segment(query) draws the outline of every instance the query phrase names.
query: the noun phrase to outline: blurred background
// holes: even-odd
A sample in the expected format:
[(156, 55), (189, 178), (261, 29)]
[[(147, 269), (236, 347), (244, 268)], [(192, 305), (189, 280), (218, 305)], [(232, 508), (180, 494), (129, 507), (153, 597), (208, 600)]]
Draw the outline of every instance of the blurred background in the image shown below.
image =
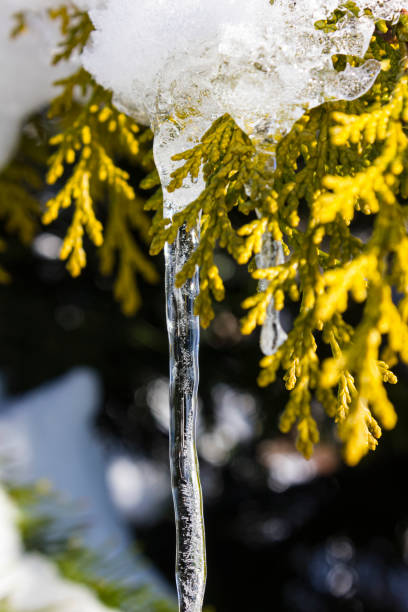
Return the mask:
[[(96, 257), (90, 246), (88, 267), (79, 279), (70, 278), (58, 256), (68, 217), (39, 233), (29, 248), (10, 237), (0, 261), (13, 280), (0, 288), (0, 445), (3, 482), (15, 484), (45, 482), (59, 493), (53, 502), (46, 496), (48, 516), (58, 516), (51, 539), (42, 525), (43, 537), (53, 544), (70, 523), (81, 522), (83, 545), (113, 558), (120, 575), (132, 586), (145, 585), (174, 607), (174, 525), (168, 470), (168, 351), (165, 324), (163, 282), (154, 287), (141, 284), (143, 304), (138, 314), (127, 319), (113, 298), (111, 280), (99, 275)], [(273, 609), (297, 612), (356, 611), (405, 612), (408, 608), (408, 498), (405, 478), (408, 471), (407, 418), (408, 381), (406, 368), (396, 368), (400, 383), (388, 390), (400, 416), (397, 428), (383, 436), (378, 449), (354, 468), (345, 468), (333, 428), (317, 405), (313, 406), (324, 434), (312, 460), (306, 461), (295, 451), (292, 437), (280, 435), (276, 424), (288, 396), (281, 381), (266, 390), (256, 387), (259, 353), (257, 336), (242, 337), (239, 330), (240, 302), (254, 287), (246, 272), (220, 253), (217, 259), (227, 286), (227, 301), (217, 306), (217, 315), (210, 329), (202, 333), (201, 352), (199, 446), (208, 547), (207, 610), (265, 612)], [(284, 310), (283, 325), (290, 327), (292, 312)], [(126, 609), (166, 609), (133, 604)], [(163, 280), (162, 257), (155, 260)]]

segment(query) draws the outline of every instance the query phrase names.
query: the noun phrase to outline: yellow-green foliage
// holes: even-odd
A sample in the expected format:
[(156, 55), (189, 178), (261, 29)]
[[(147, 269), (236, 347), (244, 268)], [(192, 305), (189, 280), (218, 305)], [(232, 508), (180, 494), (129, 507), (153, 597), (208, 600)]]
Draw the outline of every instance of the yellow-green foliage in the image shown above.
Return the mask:
[[(389, 368), (399, 357), (408, 363), (408, 260), (407, 209), (404, 200), (408, 195), (407, 133), (408, 115), (408, 80), (405, 74), (405, 43), (406, 25), (404, 16), (397, 28), (380, 23), (367, 56), (382, 60), (383, 71), (375, 86), (363, 99), (350, 103), (328, 103), (305, 114), (276, 148), (276, 170), (227, 115), (218, 120), (195, 148), (175, 157), (184, 163), (173, 175), (172, 189), (176, 189), (188, 175), (194, 178), (203, 162), (206, 181), (205, 191), (169, 224), (161, 218), (159, 198), (151, 205), (157, 209), (152, 246), (153, 254), (175, 238), (177, 228), (185, 223), (189, 229), (198, 222), (199, 210), (203, 211), (201, 244), (177, 278), (180, 285), (193, 273), (195, 263), (201, 265), (201, 293), (196, 303), (196, 310), (206, 327), (213, 316), (210, 292), (220, 300), (225, 292), (213, 259), (215, 244), (224, 247), (240, 263), (248, 263), (253, 278), (269, 281), (266, 289), (246, 299), (242, 306), (249, 311), (242, 321), (242, 333), (248, 334), (265, 321), (268, 304), (273, 299), (277, 310), (283, 309), (287, 297), (299, 302), (298, 313), (287, 340), (275, 354), (262, 359), (259, 385), (265, 386), (273, 382), (281, 368), (291, 397), (279, 421), (282, 431), (287, 432), (297, 424), (297, 448), (309, 458), (319, 438), (318, 426), (311, 410), (313, 397), (321, 403), (329, 416), (335, 419), (348, 463), (355, 464), (371, 449), (375, 449), (382, 427), (389, 429), (396, 424), (396, 413), (386, 394), (384, 382), (395, 383), (396, 379)], [(263, 234), (267, 231), (283, 242), (286, 263), (263, 270), (256, 270), (254, 257), (261, 249)], [(367, 237), (357, 236), (350, 225), (358, 212), (373, 217), (373, 229)], [(361, 304), (362, 312), (359, 324), (353, 329), (345, 320), (350, 299)], [(228, 215), (234, 208), (253, 217), (235, 231)], [(333, 355), (323, 360), (316, 341), (320, 336)], [(335, 57), (334, 61), (339, 70), (344, 67), (345, 57)], [(332, 27), (329, 22), (318, 27)]]
[[(58, 148), (49, 159), (48, 183), (60, 186), (56, 194), (47, 204), (42, 221), (47, 224), (55, 220), (63, 209), (73, 207), (72, 220), (62, 246), (61, 258), (68, 260), (67, 267), (73, 276), (78, 276), (86, 263), (84, 240), (85, 233), (98, 249), (103, 274), (112, 274), (118, 259), (114, 291), (126, 314), (133, 314), (141, 303), (135, 275), (139, 274), (149, 282), (156, 282), (157, 274), (153, 265), (135, 239), (135, 229), (143, 242), (147, 243), (150, 221), (144, 210), (144, 201), (137, 194), (131, 183), (129, 172), (120, 165), (117, 160), (127, 160), (129, 164), (147, 170), (151, 169), (152, 161), (150, 152), (152, 136), (149, 130), (142, 132), (136, 124), (112, 105), (111, 94), (96, 84), (87, 72), (81, 69), (73, 75), (57, 83), (64, 90), (51, 104), (49, 116), (60, 121), (62, 130), (51, 139), (50, 144)], [(87, 15), (76, 10), (64, 7), (51, 13), (52, 17), (61, 19), (61, 27), (64, 37), (60, 51), (54, 58), (55, 62), (68, 59), (73, 51), (84, 46), (93, 28)], [(105, 229), (97, 216), (96, 203), (108, 200), (109, 204)], [(79, 91), (84, 101), (79, 103), (74, 99)]]
[[(147, 204), (147, 208), (157, 210), (152, 226), (153, 239), (151, 246), (151, 254), (157, 254), (163, 248), (166, 241), (173, 242), (180, 226), (186, 223), (188, 230), (195, 226), (202, 210), (201, 225), (201, 236), (199, 246), (178, 276), (178, 285), (183, 285), (186, 279), (193, 275), (196, 265), (200, 265), (200, 294), (194, 307), (201, 317), (201, 324), (206, 327), (214, 316), (211, 301), (211, 293), (217, 301), (224, 298), (224, 286), (217, 267), (214, 262), (214, 250), (217, 243), (232, 254), (236, 254), (245, 244), (233, 228), (228, 214), (233, 207), (245, 203), (245, 186), (252, 176), (253, 146), (250, 140), (234, 123), (227, 115), (220, 118), (204, 136), (201, 143), (193, 149), (174, 158), (180, 160), (185, 160), (185, 164), (173, 174), (173, 179), (168, 188), (170, 192), (176, 190), (187, 176), (197, 177), (202, 164), (206, 183), (206, 189), (197, 200), (193, 202), (182, 212), (175, 215), (170, 226), (167, 219), (163, 219), (161, 199), (156, 196)], [(151, 175), (141, 184), (145, 187), (152, 187), (155, 176)], [(242, 263), (248, 260), (243, 253), (238, 260)]]
[[(83, 241), (85, 232), (99, 249), (103, 272), (112, 273), (118, 252), (119, 262), (115, 292), (127, 313), (136, 310), (139, 299), (134, 280), (135, 271), (154, 282), (155, 270), (134, 239), (134, 228), (145, 241), (150, 229), (152, 255), (160, 252), (166, 241), (172, 242), (182, 224), (189, 229), (201, 222), (201, 243), (178, 276), (179, 286), (200, 266), (200, 294), (194, 307), (206, 327), (214, 316), (212, 299), (223, 300), (225, 289), (213, 256), (216, 248), (224, 248), (240, 264), (247, 264), (253, 279), (267, 281), (266, 288), (247, 298), (242, 305), (247, 312), (242, 321), (242, 332), (247, 335), (264, 322), (271, 299), (280, 311), (288, 298), (297, 304), (297, 315), (287, 339), (274, 355), (261, 359), (260, 386), (271, 384), (281, 369), (290, 397), (279, 424), (284, 433), (297, 425), (297, 447), (309, 458), (320, 435), (311, 407), (316, 400), (336, 422), (347, 462), (354, 465), (377, 444), (382, 428), (393, 428), (397, 418), (383, 384), (397, 382), (389, 368), (400, 358), (408, 363), (408, 238), (407, 234), (408, 160), (408, 84), (405, 42), (408, 38), (408, 18), (404, 14), (397, 26), (379, 22), (367, 56), (381, 60), (383, 71), (371, 91), (358, 101), (327, 103), (306, 113), (275, 147), (276, 165), (271, 162), (272, 156), (258, 150), (252, 140), (226, 115), (217, 120), (195, 148), (175, 156), (181, 166), (174, 172), (170, 190), (177, 190), (188, 176), (195, 178), (203, 167), (206, 186), (202, 194), (170, 222), (164, 218), (160, 188), (145, 207), (156, 212), (151, 224), (129, 176), (117, 160), (124, 159), (148, 174), (141, 185), (148, 190), (160, 183), (153, 168), (150, 130), (142, 132), (132, 121), (113, 107), (110, 95), (98, 86), (83, 69), (60, 83), (64, 91), (51, 105), (51, 116), (58, 119), (62, 127), (51, 143), (57, 147), (51, 158), (48, 179), (59, 188), (48, 204), (43, 221), (52, 222), (64, 208), (73, 207), (73, 217), (61, 251), (72, 274), (79, 274), (86, 261)], [(82, 49), (92, 29), (88, 17), (72, 8), (60, 8), (51, 15), (61, 20), (64, 41), (54, 61), (66, 60), (75, 49)], [(265, 231), (282, 242), (286, 258), (283, 264), (257, 271), (254, 256), (260, 252)], [(109, 207), (105, 230), (98, 218), (95, 203), (108, 199)], [(348, 312), (351, 301), (360, 305), (361, 317), (354, 329), (349, 323)], [(370, 230), (360, 236), (354, 229), (353, 220), (371, 216)], [(332, 31), (342, 11), (315, 26)], [(333, 59), (336, 69), (360, 60), (338, 56)], [(81, 90), (83, 102), (79, 104), (74, 98), (74, 90)], [(353, 2), (345, 2), (344, 10), (354, 10)]]

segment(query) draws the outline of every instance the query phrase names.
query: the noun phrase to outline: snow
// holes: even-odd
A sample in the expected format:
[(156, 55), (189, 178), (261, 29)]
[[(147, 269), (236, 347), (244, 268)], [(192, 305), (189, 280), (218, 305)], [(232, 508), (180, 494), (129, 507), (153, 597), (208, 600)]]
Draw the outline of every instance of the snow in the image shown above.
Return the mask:
[[(331, 58), (336, 53), (364, 56), (374, 29), (374, 19), (362, 14), (357, 18), (349, 14), (340, 22), (338, 31), (326, 34), (314, 27), (315, 22), (330, 15), (339, 5), (339, 0), (277, 0), (271, 5), (268, 0), (178, 0), (177, 5), (167, 0), (105, 0), (100, 6), (89, 11), (96, 30), (83, 56), (84, 65), (102, 85), (113, 90), (117, 103), (143, 123), (156, 123), (170, 114), (174, 119), (188, 113), (209, 120), (228, 112), (247, 132), (271, 136), (278, 130), (286, 132), (307, 107), (315, 106), (328, 99), (351, 99), (359, 96), (371, 86), (380, 69), (377, 62), (369, 61), (359, 68), (348, 67), (342, 74), (334, 70)], [(358, 0), (360, 8), (370, 7), (375, 17), (395, 17), (402, 8), (403, 1)]]
[(3, 604), (7, 603), (14, 612), (35, 612), (41, 609), (51, 609), (57, 612), (107, 612), (112, 609), (105, 606), (99, 601), (91, 590), (84, 586), (65, 579), (60, 575), (56, 566), (43, 555), (25, 552), (18, 526), (19, 511), (2, 487), (0, 487), (0, 539), (1, 543), (0, 562), (0, 600)]
[[(169, 194), (168, 187), (171, 175), (178, 165), (173, 156), (195, 145), (214, 120), (227, 112), (260, 146), (272, 144), (279, 133), (286, 133), (305, 111), (328, 100), (357, 98), (370, 89), (380, 70), (380, 62), (368, 60), (359, 67), (348, 66), (342, 73), (333, 69), (333, 54), (355, 55), (364, 58), (374, 30), (375, 18), (396, 18), (403, 5), (397, 0), (356, 0), (360, 9), (371, 8), (373, 15), (347, 13), (338, 23), (336, 31), (325, 33), (315, 27), (316, 21), (329, 17), (339, 5), (339, 0), (212, 0), (103, 0), (98, 6), (91, 7), (90, 16), (96, 29), (82, 56), (83, 65), (101, 85), (113, 91), (115, 104), (142, 124), (150, 124), (154, 131), (154, 158), (163, 189), (165, 218), (170, 218), (199, 196), (204, 187), (203, 176), (184, 181), (182, 188)], [(194, 314), (193, 303), (198, 290), (198, 273), (182, 288), (176, 287), (173, 279), (197, 246), (199, 227), (187, 234), (181, 228), (174, 243), (165, 247), (167, 316), (170, 351), (170, 386), (171, 408), (170, 449), (172, 484), (177, 530), (176, 576), (180, 608), (189, 612), (201, 612), (205, 581), (205, 553), (200, 485), (195, 446), (195, 430), (198, 378), (198, 318)], [(279, 339), (275, 335), (278, 319), (272, 305), (264, 335), (267, 353), (273, 350)]]
[(0, 584), (0, 596), (6, 600), (13, 612), (37, 612), (41, 610), (51, 609), (56, 612), (106, 612), (114, 610), (101, 603), (90, 589), (84, 586), (65, 579), (60, 575), (56, 566), (43, 555), (31, 553), (23, 553), (14, 565), (12, 565)]
[(10, 565), (15, 563), (21, 552), (21, 539), (17, 529), (15, 527), (19, 515), (18, 511), (2, 488), (0, 486), (0, 540), (1, 544), (0, 563), (0, 594), (2, 580)]
[(340, 5), (340, 0), (277, 0), (272, 4), (267, 0), (178, 0), (176, 4), (168, 0), (88, 0), (89, 13), (96, 29), (82, 55), (83, 65), (101, 85), (113, 91), (115, 104), (138, 121), (152, 126), (155, 132), (154, 155), (165, 196), (164, 213), (169, 218), (199, 196), (204, 186), (201, 175), (196, 182), (188, 180), (173, 195), (167, 191), (171, 173), (181, 164), (171, 160), (174, 155), (194, 146), (216, 118), (227, 112), (260, 145), (273, 143), (278, 133), (286, 133), (305, 110), (328, 100), (358, 98), (372, 86), (380, 70), (380, 62), (369, 60), (359, 67), (348, 66), (342, 73), (333, 68), (332, 56), (337, 53), (364, 57), (374, 30), (374, 18), (385, 17), (396, 18), (403, 5), (402, 0), (357, 0), (361, 9), (371, 7), (373, 18), (362, 13), (357, 17), (349, 13), (339, 22), (337, 31), (326, 33), (315, 28), (316, 21), (328, 17)]
[[(17, 142), (22, 122), (32, 113), (40, 110), (57, 94), (51, 83), (74, 71), (74, 62), (62, 63), (57, 66), (51, 66), (51, 59), (60, 37), (57, 23), (49, 21), (43, 9), (53, 3), (52, 0), (1, 0), (0, 5), (0, 169), (7, 163)], [(15, 39), (10, 38), (10, 32), (14, 25), (12, 14), (25, 9), (30, 9), (28, 13), (28, 30)]]

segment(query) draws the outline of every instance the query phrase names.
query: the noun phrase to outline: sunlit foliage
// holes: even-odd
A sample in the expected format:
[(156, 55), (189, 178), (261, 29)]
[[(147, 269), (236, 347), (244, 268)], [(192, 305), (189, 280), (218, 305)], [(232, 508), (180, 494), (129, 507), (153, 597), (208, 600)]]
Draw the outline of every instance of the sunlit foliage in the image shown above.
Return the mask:
[[(55, 148), (49, 160), (48, 182), (56, 186), (56, 193), (48, 203), (42, 220), (50, 224), (67, 207), (74, 211), (61, 253), (71, 274), (78, 275), (86, 263), (84, 240), (86, 233), (99, 250), (102, 271), (111, 274), (118, 258), (115, 292), (126, 313), (133, 313), (139, 304), (135, 273), (154, 283), (156, 271), (135, 238), (135, 229), (143, 242), (151, 239), (151, 254), (159, 254), (166, 241), (173, 242), (180, 226), (195, 227), (201, 215), (201, 239), (199, 247), (177, 277), (181, 286), (199, 264), (201, 292), (194, 306), (203, 326), (208, 326), (214, 315), (212, 300), (223, 300), (226, 291), (213, 255), (218, 248), (224, 249), (241, 265), (247, 265), (252, 278), (268, 280), (266, 288), (246, 298), (243, 305), (242, 333), (249, 334), (264, 323), (270, 300), (281, 311), (289, 299), (296, 304), (296, 316), (287, 339), (275, 354), (261, 359), (260, 386), (270, 385), (281, 369), (290, 398), (279, 422), (284, 433), (297, 426), (297, 447), (309, 458), (320, 435), (311, 407), (316, 400), (336, 423), (347, 463), (355, 464), (378, 443), (382, 428), (394, 427), (397, 416), (383, 384), (397, 382), (390, 369), (399, 358), (408, 363), (408, 238), (407, 234), (408, 160), (408, 79), (406, 72), (407, 15), (403, 14), (397, 25), (378, 22), (367, 57), (380, 60), (383, 70), (371, 92), (355, 102), (329, 102), (304, 114), (286, 137), (278, 137), (275, 150), (276, 164), (226, 115), (217, 120), (195, 148), (175, 156), (180, 165), (173, 175), (170, 190), (177, 190), (188, 176), (196, 178), (202, 167), (206, 186), (200, 197), (170, 221), (163, 218), (161, 188), (147, 201), (146, 212), (129, 174), (130, 166), (146, 176), (140, 185), (147, 190), (159, 185), (151, 153), (152, 135), (116, 109), (110, 96), (82, 69), (59, 83), (63, 91), (51, 104), (50, 117), (57, 120), (58, 132), (50, 142)], [(92, 29), (88, 16), (70, 7), (52, 11), (51, 18), (60, 19), (63, 43), (54, 61), (64, 61), (83, 47)], [(255, 269), (255, 255), (260, 252), (265, 231), (283, 243), (286, 258), (283, 264), (262, 270)], [(339, 71), (357, 59), (339, 56), (332, 60)], [(315, 26), (322, 29), (334, 29), (340, 14)], [(349, 310), (358, 306), (358, 324), (350, 325)], [(106, 199), (109, 203), (105, 225), (98, 210)], [(362, 218), (369, 218), (368, 230), (360, 231)], [(353, 3), (346, 3), (344, 10), (353, 10)]]
[[(140, 305), (140, 296), (135, 276), (140, 275), (148, 282), (155, 283), (158, 279), (154, 265), (146, 255), (142, 244), (148, 242), (149, 218), (144, 211), (144, 200), (137, 194), (128, 170), (123, 169), (123, 162), (139, 171), (146, 171), (152, 168), (151, 144), (152, 136), (150, 130), (142, 130), (131, 120), (113, 106), (110, 93), (96, 84), (85, 70), (80, 69), (71, 76), (56, 83), (63, 90), (52, 102), (49, 112), (49, 119), (59, 120), (60, 131), (51, 138), (50, 144), (57, 148), (50, 157), (47, 182), (52, 185), (58, 182), (57, 194), (47, 202), (43, 222), (48, 224), (55, 220), (63, 209), (73, 208), (72, 220), (61, 249), (61, 258), (67, 260), (67, 268), (73, 276), (78, 276), (86, 263), (84, 236), (88, 236), (99, 251), (101, 273), (109, 275), (116, 271), (114, 292), (126, 314), (134, 314)], [(92, 25), (87, 15), (72, 8), (63, 7), (51, 12), (51, 18), (60, 20), (62, 36), (61, 49), (54, 58), (55, 63), (69, 59), (74, 52), (81, 51), (92, 30)], [(98, 216), (98, 205), (105, 201), (110, 202), (104, 226)], [(136, 230), (140, 240), (135, 237)]]

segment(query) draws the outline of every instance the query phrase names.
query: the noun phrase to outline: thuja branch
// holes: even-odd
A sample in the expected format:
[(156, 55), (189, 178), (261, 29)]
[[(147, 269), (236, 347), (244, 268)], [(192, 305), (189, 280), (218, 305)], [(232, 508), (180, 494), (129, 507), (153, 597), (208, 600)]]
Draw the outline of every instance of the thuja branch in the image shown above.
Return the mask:
[[(202, 239), (197, 250), (178, 275), (180, 286), (192, 273), (196, 264), (201, 266), (201, 292), (195, 307), (205, 327), (212, 319), (211, 290), (216, 299), (223, 299), (224, 288), (213, 259), (215, 246), (226, 249), (240, 264), (248, 263), (253, 278), (268, 280), (266, 289), (245, 300), (243, 306), (249, 310), (242, 323), (243, 333), (249, 333), (264, 322), (271, 299), (277, 309), (283, 309), (287, 297), (299, 302), (297, 318), (286, 342), (274, 355), (262, 359), (259, 383), (264, 386), (274, 381), (281, 367), (291, 397), (280, 421), (282, 431), (289, 431), (296, 422), (298, 433), (297, 447), (309, 457), (320, 434), (311, 407), (313, 397), (323, 405), (328, 415), (335, 419), (348, 463), (356, 463), (369, 450), (376, 447), (382, 429), (395, 426), (396, 416), (383, 385), (397, 380), (388, 368), (400, 358), (407, 362), (407, 286), (408, 239), (406, 231), (407, 211), (404, 199), (407, 194), (407, 80), (404, 73), (405, 54), (404, 21), (397, 26), (380, 26), (370, 48), (371, 57), (385, 59), (384, 70), (373, 89), (362, 99), (355, 102), (326, 104), (307, 113), (278, 145), (276, 170), (272, 172), (246, 135), (226, 116), (219, 119), (205, 135), (199, 145), (175, 158), (185, 163), (173, 174), (171, 188), (178, 188), (187, 177), (196, 177), (202, 165), (206, 184), (204, 192), (170, 223), (161, 217), (160, 198), (153, 199), (157, 213), (153, 227), (152, 253), (158, 252), (166, 240), (172, 242), (180, 226), (195, 227), (202, 209)], [(260, 250), (265, 230), (283, 243), (287, 258), (283, 264), (264, 270), (254, 270), (254, 257)], [(349, 226), (359, 212), (374, 217), (374, 229), (369, 239), (362, 240)], [(361, 320), (355, 329), (346, 323), (350, 299), (364, 305)], [(234, 229), (229, 216), (233, 208), (247, 216), (259, 210), (262, 214)], [(332, 357), (322, 361), (317, 339), (321, 336), (332, 352)], [(393, 287), (400, 297), (395, 304), (392, 298)], [(299, 210), (305, 203), (308, 211), (306, 215)]]
[[(110, 275), (117, 269), (114, 292), (126, 314), (132, 314), (139, 308), (141, 301), (137, 280), (138, 275), (151, 284), (157, 282), (158, 276), (154, 266), (145, 253), (150, 223), (149, 217), (144, 211), (144, 201), (135, 188), (128, 170), (122, 167), (123, 160), (143, 173), (149, 172), (153, 165), (151, 151), (152, 136), (149, 130), (141, 129), (137, 124), (114, 107), (111, 94), (98, 85), (84, 69), (79, 69), (69, 77), (55, 84), (63, 89), (51, 103), (49, 116), (60, 123), (60, 132), (52, 137), (50, 144), (57, 148), (49, 160), (48, 183), (62, 185), (56, 195), (48, 201), (43, 218), (44, 224), (52, 223), (64, 209), (73, 207), (73, 216), (61, 249), (61, 258), (67, 260), (67, 268), (73, 276), (78, 276), (86, 264), (86, 253), (83, 240), (86, 234), (98, 249), (101, 273)], [(94, 28), (87, 14), (72, 7), (63, 7), (49, 12), (52, 18), (60, 20), (62, 37), (59, 51), (54, 58), (54, 63), (68, 60), (74, 52), (81, 52)], [(104, 232), (102, 221), (97, 217), (104, 216), (105, 200), (109, 201)], [(78, 91), (82, 98), (78, 102)]]

